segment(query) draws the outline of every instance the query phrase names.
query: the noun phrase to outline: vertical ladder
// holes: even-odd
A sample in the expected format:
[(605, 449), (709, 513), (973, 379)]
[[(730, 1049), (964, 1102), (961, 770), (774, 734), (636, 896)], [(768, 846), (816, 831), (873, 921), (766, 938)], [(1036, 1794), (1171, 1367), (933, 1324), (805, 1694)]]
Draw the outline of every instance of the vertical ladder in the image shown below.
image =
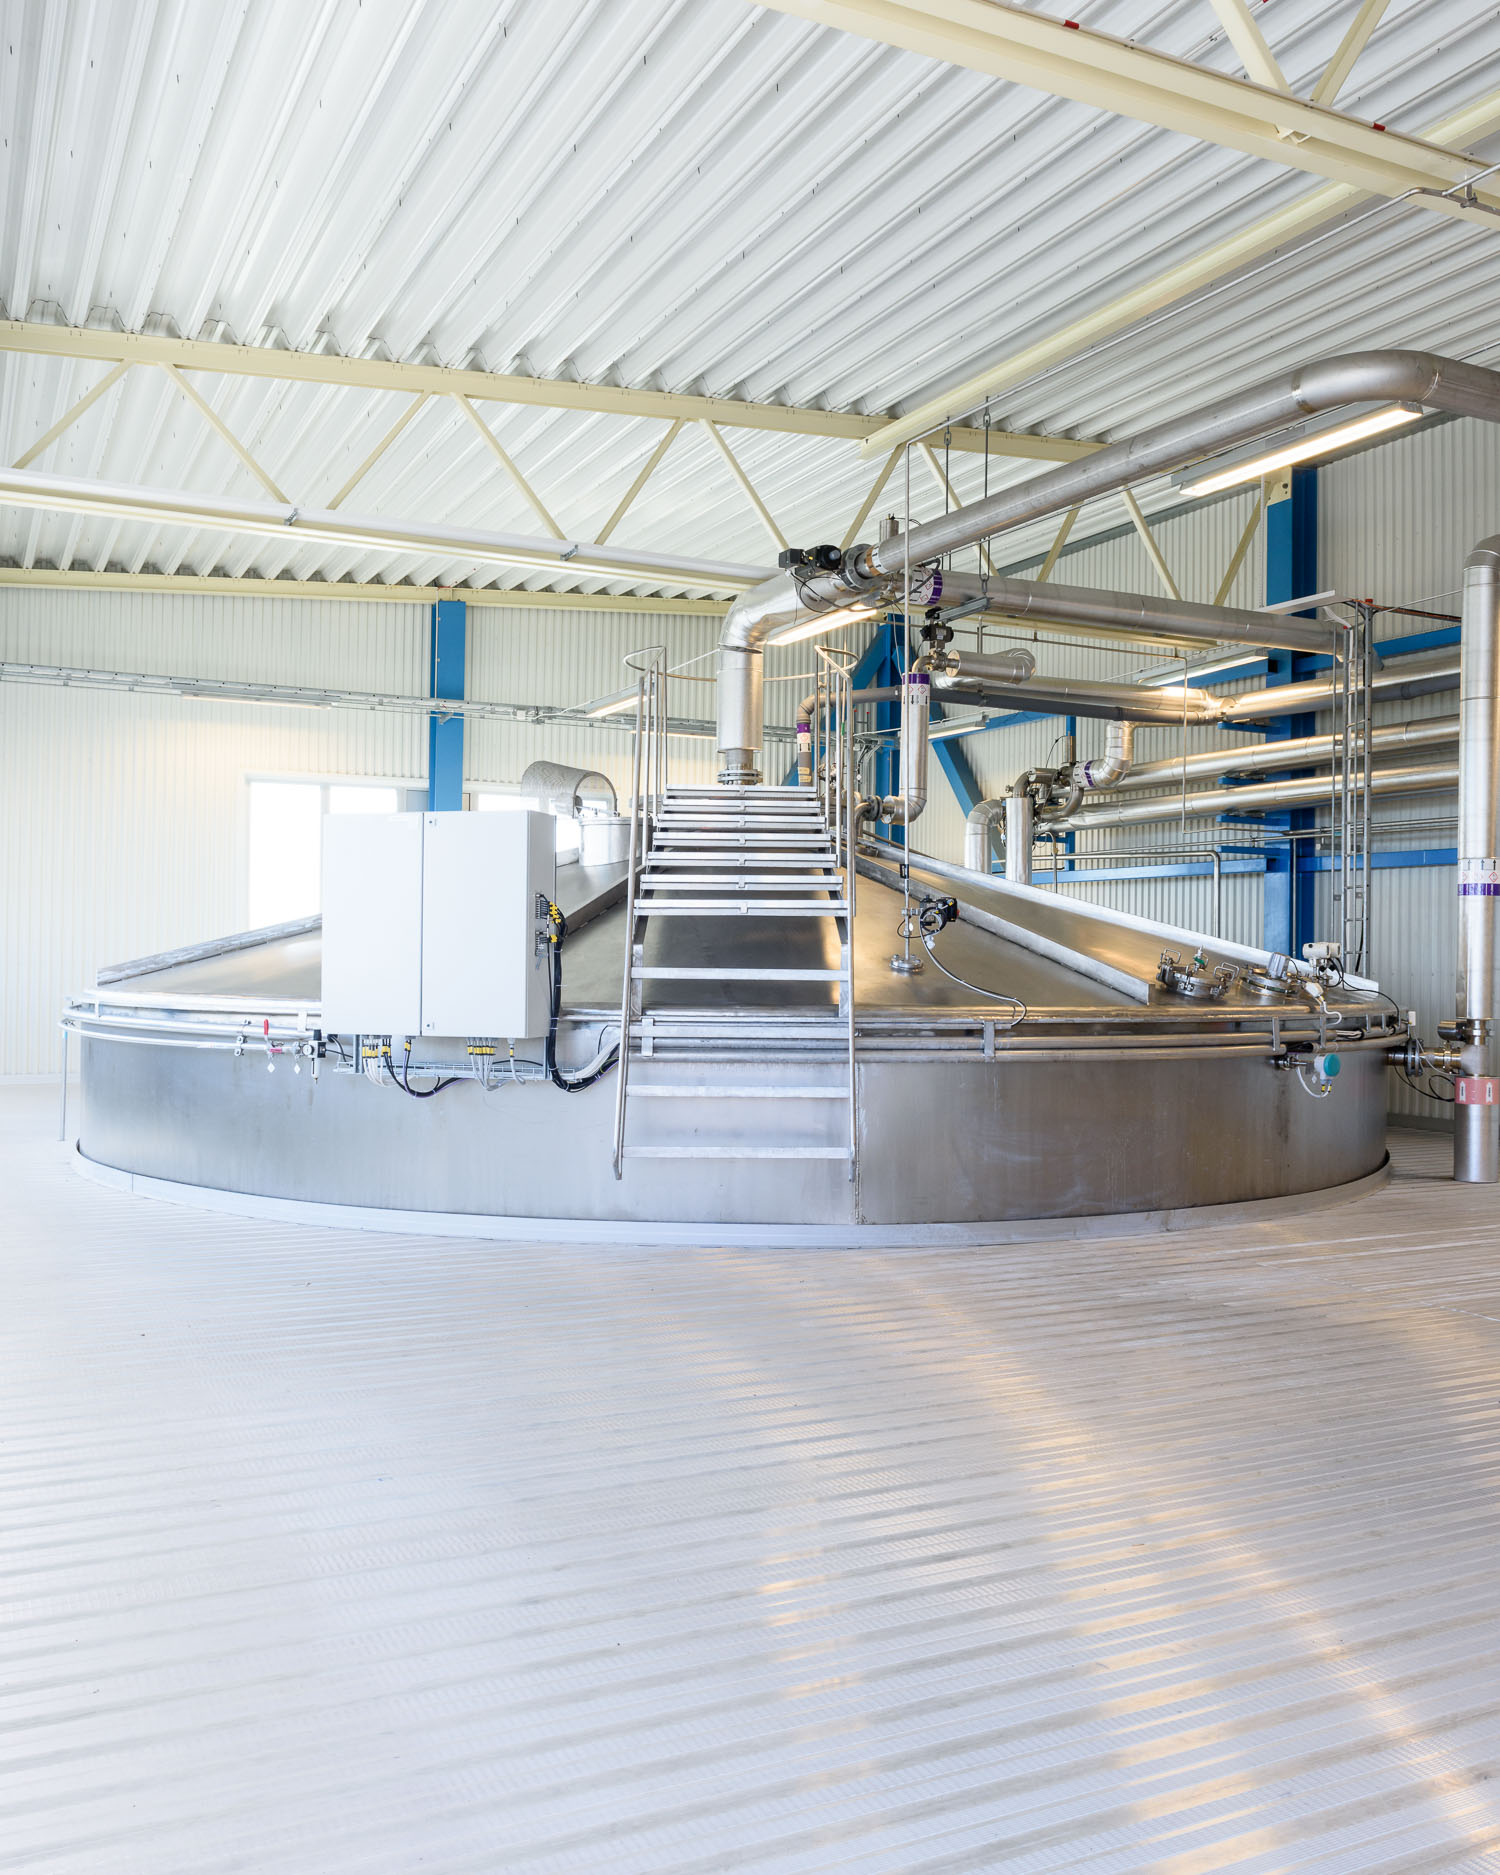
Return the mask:
[[(647, 852), (628, 898), (614, 1153), (616, 1178), (630, 1158), (845, 1160), (851, 1180), (856, 1168), (852, 854), (846, 872), (818, 790), (793, 787), (666, 787)], [(836, 1138), (788, 1140), (784, 1127), (747, 1125), (738, 1137), (632, 1140), (628, 1135), (632, 1099), (817, 1103), (814, 1112), (843, 1104)], [(790, 930), (831, 922), (839, 940), (839, 966), (771, 965), (749, 961), (735, 942), (734, 925), (764, 918), (785, 921)], [(813, 1061), (794, 1078), (719, 1083), (656, 1077), (687, 1054), (721, 1061), (767, 1033)], [(643, 985), (694, 981), (773, 986), (745, 1008), (720, 1015), (644, 1008)], [(647, 962), (645, 935), (654, 920), (672, 921), (678, 930), (703, 928), (714, 961), (702, 963)], [(836, 986), (836, 1013), (830, 1016), (774, 993), (784, 987), (816, 983)], [(832, 1058), (838, 1065), (836, 1082), (817, 1071)]]

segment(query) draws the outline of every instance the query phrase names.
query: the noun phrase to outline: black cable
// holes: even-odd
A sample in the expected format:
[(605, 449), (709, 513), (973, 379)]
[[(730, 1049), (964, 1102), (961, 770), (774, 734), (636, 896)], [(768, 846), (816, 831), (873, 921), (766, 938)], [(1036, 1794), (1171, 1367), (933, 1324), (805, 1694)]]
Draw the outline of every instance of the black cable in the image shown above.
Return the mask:
[[(408, 1078), (410, 1043), (408, 1038), (401, 1074), (397, 1084), (407, 1094), (413, 1098), (422, 1099), (430, 1098), (463, 1077), (459, 1076), (438, 1079), (433, 1086), (425, 1090), (414, 1090), (410, 1088)], [(392, 1068), (392, 1079), (396, 1078)]]
[(549, 945), (550, 1000), (549, 1023), (544, 1052), (544, 1066), (554, 1084), (565, 1092), (581, 1091), (593, 1085), (618, 1063), (620, 1050), (618, 1043), (596, 1070), (584, 1076), (573, 1077), (565, 1076), (558, 1067), (556, 1059), (556, 1040), (561, 1006), (562, 984), (561, 951), (568, 930), (566, 917), (557, 906), (549, 904), (548, 911), (553, 930)]

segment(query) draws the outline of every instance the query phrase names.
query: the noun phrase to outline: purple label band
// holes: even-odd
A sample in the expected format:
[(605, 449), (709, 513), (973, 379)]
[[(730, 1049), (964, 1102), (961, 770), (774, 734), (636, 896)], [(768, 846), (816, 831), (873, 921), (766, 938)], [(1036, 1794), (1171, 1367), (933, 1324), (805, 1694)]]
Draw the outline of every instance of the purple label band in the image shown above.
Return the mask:
[(1500, 897), (1500, 882), (1470, 883), (1466, 882), (1459, 885), (1458, 892), (1460, 896), (1477, 896)]

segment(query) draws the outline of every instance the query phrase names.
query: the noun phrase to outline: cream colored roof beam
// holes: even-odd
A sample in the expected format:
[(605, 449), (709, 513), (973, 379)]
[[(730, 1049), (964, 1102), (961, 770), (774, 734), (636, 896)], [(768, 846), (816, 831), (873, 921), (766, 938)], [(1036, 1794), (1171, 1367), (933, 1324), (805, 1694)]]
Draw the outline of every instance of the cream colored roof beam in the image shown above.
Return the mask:
[[(176, 365), (180, 370), (432, 396), (462, 395), (476, 402), (495, 402), (666, 421), (711, 421), (723, 426), (860, 442), (889, 423), (888, 414), (873, 415), (494, 373), (472, 369), (249, 346), (0, 319), (0, 351), (128, 364)], [(989, 446), (994, 455), (1066, 463), (1095, 452), (1098, 443), (991, 429)], [(954, 430), (953, 447), (982, 453), (985, 433), (975, 427)]]
[(672, 422), (604, 525), (595, 536), (596, 545), (607, 542), (658, 466), (683, 426), (685, 419), (678, 418)]
[(534, 489), (468, 398), (460, 394), (455, 394), (455, 399), (551, 536), (561, 539), (565, 537), (564, 530), (551, 514)]
[[(995, 394), (1071, 357), (1233, 273), (1332, 220), (1362, 200), (1364, 191), (1340, 185), (1327, 185), (1207, 249), (1028, 346), (1005, 357), (884, 426), (861, 447), (866, 457), (900, 446), (956, 416), (975, 410)], [(1490, 93), (1428, 128), (1427, 139), (1459, 144), (1484, 135), (1500, 124), (1500, 93)]]
[(337, 510), (345, 499), (395, 442), (418, 412), (429, 400), (427, 394), (420, 394), (410, 402), (399, 417), (328, 503), (329, 510)]
[(273, 480), (206, 401), (175, 366), (169, 364), (162, 367), (184, 397), (198, 409), (210, 426), (237, 458), (255, 477), (276, 502), (286, 503), (288, 499)]
[(1241, 61), (1248, 76), (1256, 83), (1283, 91), (1290, 91), (1290, 87), (1253, 18), (1245, 0), (1212, 0), (1213, 7), (1225, 29), (1226, 35)]
[(1354, 65), (1386, 11), (1390, 0), (1365, 0), (1311, 94), (1311, 101), (1317, 105), (1331, 106), (1351, 73)]
[(273, 597), (429, 604), (439, 599), (460, 598), (470, 605), (723, 618), (729, 607), (724, 601), (509, 589), (412, 585), (395, 582), (366, 582), (154, 573), (0, 566), (0, 586), (38, 589), (133, 590), (203, 596)]
[(1155, 538), (1132, 490), (1123, 490), (1123, 497), (1133, 523), (1147, 554), (1168, 597), (1178, 601), (1182, 597), (1159, 543)]
[(1263, 496), (1258, 495), (1239, 539), (1232, 553), (1212, 602), (1217, 606), (1226, 604), (1228, 597), (1259, 527), (1264, 504)]
[[(1415, 137), (1394, 133), (1267, 87), (997, 0), (765, 0), (776, 10), (1130, 118), (1378, 194), (1396, 195), (1414, 187), (1445, 188), (1460, 184), (1485, 166), (1478, 160)], [(1483, 210), (1434, 195), (1422, 199), (1433, 211), (1494, 226)], [(1484, 190), (1477, 200), (1500, 209), (1500, 194)]]
[(899, 447), (892, 450), (877, 473), (867, 494), (840, 542), (841, 549), (846, 550), (854, 544), (871, 511), (885, 486), (902, 452)]
[(35, 460), (77, 420), (128, 371), (129, 365), (117, 363), (87, 392), (82, 396), (33, 444), (22, 454), (12, 466), (18, 469), (25, 469)]
[(717, 426), (710, 422), (705, 422), (704, 426), (713, 440), (738, 483), (749, 500), (775, 546), (780, 550), (785, 550), (789, 543)]

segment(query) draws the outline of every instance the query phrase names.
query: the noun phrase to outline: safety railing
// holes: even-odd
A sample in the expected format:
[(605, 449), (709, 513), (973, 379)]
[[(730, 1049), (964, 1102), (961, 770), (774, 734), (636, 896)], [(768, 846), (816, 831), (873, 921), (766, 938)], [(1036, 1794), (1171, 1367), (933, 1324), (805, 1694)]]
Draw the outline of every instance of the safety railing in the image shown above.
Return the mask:
[(626, 912), (613, 1161), (616, 1179), (621, 1176), (632, 1020), (635, 1016), (637, 919), (640, 878), (667, 783), (667, 731), (668, 717), (666, 645), (655, 645), (628, 653), (623, 662), (636, 678), (635, 729), (632, 755), (631, 815), (626, 886)]

